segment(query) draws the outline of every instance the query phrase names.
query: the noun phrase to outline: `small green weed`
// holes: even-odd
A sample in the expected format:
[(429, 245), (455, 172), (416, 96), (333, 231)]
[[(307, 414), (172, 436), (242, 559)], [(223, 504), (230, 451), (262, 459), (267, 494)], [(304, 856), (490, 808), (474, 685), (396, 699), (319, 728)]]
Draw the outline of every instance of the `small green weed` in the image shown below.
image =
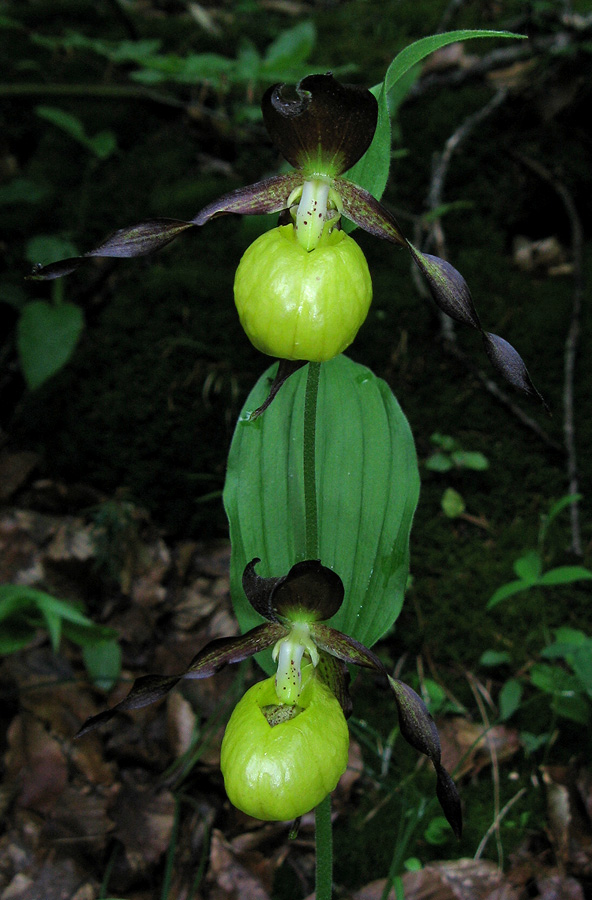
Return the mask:
[(33, 587), (10, 584), (0, 586), (0, 654), (5, 655), (15, 652), (29, 645), (40, 629), (47, 629), (54, 653), (58, 652), (62, 636), (81, 647), (83, 659), (89, 676), (96, 685), (107, 690), (117, 681), (121, 668), (121, 653), (114, 630), (95, 624), (74, 605)]

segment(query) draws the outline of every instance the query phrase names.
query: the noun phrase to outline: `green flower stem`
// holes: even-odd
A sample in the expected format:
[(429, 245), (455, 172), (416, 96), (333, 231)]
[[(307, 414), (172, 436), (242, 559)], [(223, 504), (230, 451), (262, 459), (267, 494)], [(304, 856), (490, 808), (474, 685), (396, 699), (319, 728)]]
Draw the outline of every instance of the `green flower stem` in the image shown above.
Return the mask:
[[(305, 396), (303, 437), (303, 479), (304, 485), (306, 558), (317, 559), (319, 555), (317, 495), (316, 490), (316, 426), (320, 363), (309, 362)], [(316, 860), (316, 900), (331, 900), (332, 892), (332, 877), (333, 865), (331, 811), (331, 797), (329, 793), (315, 810)]]
[(319, 555), (317, 497), (316, 490), (316, 425), (318, 390), (320, 371), (320, 363), (310, 362), (308, 366), (304, 411), (303, 448), (303, 469), (305, 520), (305, 543), (306, 559), (318, 559)]
[(329, 793), (324, 800), (315, 808), (316, 862), (316, 900), (331, 900), (332, 894), (332, 834), (331, 811), (331, 796)]

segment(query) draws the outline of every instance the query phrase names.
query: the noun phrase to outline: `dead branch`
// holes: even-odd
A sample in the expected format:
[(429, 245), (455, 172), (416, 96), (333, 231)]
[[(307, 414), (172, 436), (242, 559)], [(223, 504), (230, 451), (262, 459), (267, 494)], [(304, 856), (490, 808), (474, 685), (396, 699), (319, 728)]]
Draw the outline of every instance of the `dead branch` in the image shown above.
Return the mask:
[[(583, 258), (583, 229), (573, 197), (565, 185), (560, 181), (541, 163), (518, 153), (513, 153), (516, 158), (552, 188), (561, 199), (570, 223), (573, 270), (573, 288), (571, 318), (565, 341), (564, 357), (563, 406), (563, 432), (566, 455), (568, 494), (577, 494), (579, 485), (574, 418), (574, 391), (575, 369), (581, 329), (581, 316), (585, 285)], [(573, 501), (570, 506), (571, 542), (570, 550), (580, 557), (583, 552), (578, 501)]]

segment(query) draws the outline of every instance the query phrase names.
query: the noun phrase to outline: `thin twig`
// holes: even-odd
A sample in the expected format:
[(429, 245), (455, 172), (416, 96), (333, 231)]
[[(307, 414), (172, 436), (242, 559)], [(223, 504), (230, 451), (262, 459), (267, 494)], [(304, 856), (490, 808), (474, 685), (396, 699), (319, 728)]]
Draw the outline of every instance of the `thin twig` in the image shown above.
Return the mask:
[[(435, 159), (428, 197), (428, 208), (433, 211), (442, 205), (445, 184), (451, 161), (453, 155), (479, 124), (489, 117), (505, 100), (507, 96), (507, 90), (501, 89), (482, 108), (469, 115), (447, 140), (444, 146), (444, 150)], [(438, 256), (446, 258), (446, 242), (441, 217), (437, 217), (432, 224), (431, 233), (436, 244)], [(453, 320), (440, 311), (440, 321), (441, 333), (445, 340), (454, 342), (456, 340)]]
[[(453, 320), (439, 310), (440, 331), (446, 351), (469, 369), (487, 391), (491, 394), (517, 418), (522, 425), (537, 435), (546, 446), (555, 451), (562, 453), (562, 446), (552, 439), (542, 427), (519, 407), (506, 392), (472, 362), (458, 344)], [(476, 127), (496, 110), (506, 100), (507, 90), (501, 89), (483, 107), (470, 115), (463, 122), (447, 140), (443, 152), (435, 159), (428, 197), (428, 205), (432, 211), (442, 204), (445, 185), (452, 156)], [(445, 234), (439, 217), (434, 222), (426, 239), (423, 243), (423, 250), (430, 241), (434, 241), (439, 256), (447, 258)], [(414, 282), (420, 296), (427, 299), (429, 294), (415, 266), (411, 266)], [(414, 221), (414, 240), (416, 244), (421, 241), (421, 218)]]
[(448, 30), (451, 22), (454, 18), (456, 14), (466, 1), (467, 0), (450, 0), (450, 2), (443, 14), (440, 20), (437, 30), (439, 34)]
[(492, 769), (492, 777), (494, 793), (494, 820), (488, 832), (492, 831), (495, 835), (499, 867), (503, 868), (503, 852), (499, 824), (501, 820), (499, 765), (496, 748), (491, 733), (491, 726), (481, 694), (481, 686), (471, 672), (467, 672), (467, 678), (482, 719), (486, 729), (484, 737), (491, 757)]
[(406, 103), (416, 100), (433, 89), (441, 89), (445, 87), (456, 87), (469, 81), (481, 79), (490, 72), (508, 67), (522, 60), (538, 59), (545, 54), (554, 54), (562, 52), (577, 44), (572, 32), (562, 31), (552, 35), (516, 42), (513, 46), (498, 48), (480, 57), (475, 57), (474, 61), (466, 67), (443, 72), (430, 72), (416, 81), (409, 91), (405, 99)]
[(484, 851), (489, 839), (494, 832), (498, 832), (501, 821), (513, 806), (526, 792), (526, 788), (522, 787), (504, 806), (499, 812), (483, 837), (474, 856), (475, 861), (480, 859)]
[[(521, 154), (513, 153), (517, 159), (551, 187), (562, 200), (571, 228), (571, 245), (573, 269), (573, 289), (571, 318), (565, 342), (564, 360), (563, 409), (563, 430), (567, 469), (568, 493), (574, 495), (579, 493), (579, 484), (574, 419), (574, 390), (575, 368), (581, 329), (581, 316), (585, 285), (583, 258), (583, 229), (573, 197), (565, 185), (553, 176), (551, 172), (539, 162)], [(570, 505), (571, 545), (570, 550), (579, 557), (583, 554), (578, 500), (574, 500)]]

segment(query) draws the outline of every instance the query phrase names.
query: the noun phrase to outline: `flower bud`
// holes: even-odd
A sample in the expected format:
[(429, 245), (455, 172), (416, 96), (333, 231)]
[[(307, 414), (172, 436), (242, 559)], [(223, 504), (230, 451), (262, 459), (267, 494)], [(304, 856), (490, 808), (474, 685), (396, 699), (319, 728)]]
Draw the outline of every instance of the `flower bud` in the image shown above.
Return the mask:
[(344, 351), (353, 340), (366, 317), (372, 298), (371, 280), (364, 254), (355, 241), (342, 231), (326, 229), (314, 250), (307, 251), (296, 238), (293, 224), (271, 229), (259, 237), (245, 252), (237, 270), (234, 287), (235, 301), (242, 325), (254, 346), (268, 355), (289, 360), (326, 361)]
[(237, 704), (227, 726), (221, 749), (221, 766), (229, 799), (238, 809), (258, 819), (283, 821), (293, 819), (311, 810), (333, 790), (347, 766), (349, 737), (348, 728), (340, 704), (328, 688), (313, 675), (304, 688), (295, 707), (279, 703), (273, 677), (254, 685)]

